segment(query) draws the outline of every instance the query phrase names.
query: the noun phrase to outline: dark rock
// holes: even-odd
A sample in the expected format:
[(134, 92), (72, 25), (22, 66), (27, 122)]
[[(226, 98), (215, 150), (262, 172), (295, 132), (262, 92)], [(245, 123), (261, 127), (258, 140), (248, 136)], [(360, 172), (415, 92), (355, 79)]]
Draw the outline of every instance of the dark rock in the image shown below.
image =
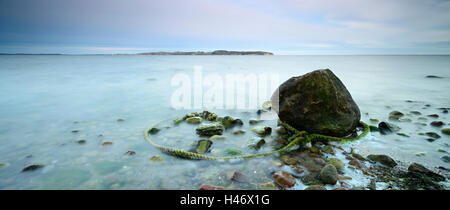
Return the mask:
[(252, 149), (259, 150), (266, 142), (265, 140), (261, 138), (256, 138), (258, 139), (250, 139), (248, 143), (250, 144), (248, 145), (250, 149)]
[(440, 127), (445, 124), (441, 121), (434, 121), (430, 123), (431, 126)]
[(30, 165), (26, 167), (22, 170), (22, 172), (33, 171), (41, 168), (45, 166), (44, 165), (34, 164), (32, 165)]
[(242, 120), (238, 119), (234, 119), (234, 118), (229, 116), (225, 116), (222, 120), (223, 121), (221, 121), (224, 127), (226, 128), (230, 128), (236, 126), (236, 125), (240, 126), (244, 125), (243, 124)]
[(136, 154), (136, 152), (134, 151), (128, 151), (123, 155), (127, 155), (131, 156)]
[(112, 142), (108, 141), (104, 142), (100, 145), (104, 146), (108, 146), (114, 144)]
[(417, 163), (413, 163), (408, 167), (408, 171), (413, 172), (420, 173), (425, 175), (429, 177), (434, 181), (440, 182), (438, 181), (444, 181), (445, 179), (444, 177), (424, 167), (424, 166)]
[(87, 141), (83, 139), (81, 140), (77, 140), (76, 143), (81, 144), (85, 144), (86, 142)]
[(439, 76), (433, 75), (427, 75), (426, 78), (444, 78)]
[(429, 116), (427, 117), (437, 118), (440, 116), (436, 114), (431, 114), (426, 116)]
[(354, 132), (360, 120), (360, 110), (343, 84), (329, 69), (314, 71), (299, 77), (293, 77), (285, 82), (276, 90), (271, 99), (272, 107), (277, 113), (281, 120), (288, 123), (299, 130), (305, 130), (311, 133), (316, 133), (333, 136), (342, 137)]
[(126, 120), (122, 119), (117, 119), (117, 122), (124, 122)]
[(159, 132), (161, 130), (157, 128), (152, 128), (149, 130), (149, 134), (155, 134)]
[(395, 167), (397, 164), (392, 158), (386, 155), (371, 155), (367, 156), (368, 159), (374, 161), (374, 162), (378, 162), (386, 166), (391, 167)]
[(450, 157), (448, 156), (444, 156), (440, 158), (442, 159), (441, 160), (447, 163), (450, 163)]
[(221, 123), (217, 122), (203, 122), (196, 128), (196, 132), (201, 136), (206, 136), (221, 135), (224, 130), (224, 126)]
[(381, 122), (378, 124), (378, 128), (381, 134), (386, 135), (392, 133), (392, 131), (388, 125), (389, 124), (385, 122)]
[(237, 172), (234, 172), (231, 178), (231, 180), (243, 183), (248, 182), (248, 179), (246, 175), (245, 177), (245, 175), (241, 173), (236, 171)]
[(320, 177), (321, 181), (325, 184), (332, 184), (332, 185), (336, 184), (337, 180), (337, 170), (334, 165), (328, 164), (322, 168), (322, 169), (320, 173)]
[(441, 137), (441, 136), (434, 132), (428, 132), (424, 134), (432, 138), (437, 139)]
[(276, 183), (280, 186), (285, 189), (288, 188), (290, 188), (294, 186), (296, 182), (295, 178), (290, 174), (284, 171), (280, 171), (282, 172), (277, 172), (273, 174), (273, 179), (274, 177), (275, 183)]
[(199, 114), (199, 116), (206, 120), (212, 121), (217, 119), (217, 115), (214, 113), (212, 113), (208, 111), (203, 111), (203, 112)]

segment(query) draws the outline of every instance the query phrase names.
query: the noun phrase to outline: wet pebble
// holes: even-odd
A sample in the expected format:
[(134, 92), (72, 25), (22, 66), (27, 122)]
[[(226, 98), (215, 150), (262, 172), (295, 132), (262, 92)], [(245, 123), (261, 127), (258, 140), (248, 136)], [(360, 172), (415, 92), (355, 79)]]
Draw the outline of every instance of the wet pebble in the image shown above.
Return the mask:
[(386, 155), (371, 155), (367, 156), (367, 158), (375, 162), (377, 162), (389, 167), (395, 167), (397, 164), (392, 158)]
[(109, 146), (113, 144), (113, 142), (107, 141), (105, 142), (104, 142), (100, 145), (105, 146)]
[(325, 184), (329, 184), (333, 185), (336, 184), (337, 180), (337, 171), (336, 167), (330, 164), (328, 164), (324, 166), (320, 172), (320, 177), (321, 181)]
[(436, 127), (440, 127), (445, 124), (441, 121), (434, 121), (429, 124), (432, 126)]
[(273, 174), (273, 179), (274, 177), (275, 183), (276, 183), (281, 187), (285, 189), (288, 188), (290, 188), (294, 186), (296, 182), (296, 179), (290, 174), (284, 171), (280, 171)]

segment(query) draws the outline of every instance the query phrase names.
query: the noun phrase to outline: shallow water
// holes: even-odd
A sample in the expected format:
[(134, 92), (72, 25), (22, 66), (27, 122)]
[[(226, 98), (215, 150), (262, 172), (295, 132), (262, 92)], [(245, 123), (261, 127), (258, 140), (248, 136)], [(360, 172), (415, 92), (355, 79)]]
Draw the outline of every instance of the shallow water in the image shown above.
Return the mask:
[[(0, 189), (197, 189), (202, 183), (224, 186), (228, 189), (258, 189), (257, 183), (272, 181), (270, 174), (274, 169), (273, 156), (240, 161), (229, 161), (217, 162), (184, 160), (162, 153), (147, 143), (143, 137), (143, 130), (150, 125), (168, 117), (175, 118), (196, 110), (174, 110), (170, 103), (170, 96), (176, 88), (170, 85), (172, 77), (179, 72), (192, 75), (194, 65), (201, 65), (204, 73), (279, 73), (281, 83), (292, 76), (301, 75), (315, 69), (330, 68), (343, 82), (360, 108), (363, 121), (369, 122), (369, 117), (387, 121), (389, 112), (396, 110), (406, 113), (415, 110), (422, 112), (422, 116), (407, 116), (413, 122), (395, 122), (410, 138), (394, 135), (382, 136), (376, 133), (352, 145), (361, 154), (387, 154), (397, 160), (405, 162), (417, 162), (431, 168), (442, 166), (450, 169), (450, 165), (440, 159), (444, 154), (437, 149), (449, 150), (449, 137), (441, 133), (440, 129), (428, 125), (433, 119), (427, 117), (426, 126), (415, 125), (417, 118), (432, 114), (440, 114), (438, 119), (450, 127), (449, 115), (436, 108), (450, 107), (450, 56), (24, 56), (5, 56), (0, 56), (0, 161), (6, 165), (0, 167)], [(181, 125), (180, 128), (170, 128), (155, 136), (155, 141), (163, 143), (166, 134), (166, 143), (186, 149), (197, 138), (192, 125)], [(243, 137), (235, 137), (226, 131), (227, 139), (213, 144), (216, 154), (228, 147), (240, 147), (247, 154), (246, 145), (252, 133), (248, 133)], [(243, 119), (245, 129), (249, 128), (248, 119), (258, 117), (255, 110), (210, 110), (222, 116), (227, 115)], [(231, 182), (228, 177), (236, 170), (250, 176), (250, 184)], [(417, 133), (430, 131), (438, 133), (442, 138), (430, 143)], [(30, 164), (44, 164), (44, 168), (34, 171), (21, 173), (22, 168)], [(155, 155), (160, 155), (164, 161), (156, 162), (148, 159)], [(425, 78), (426, 75), (437, 75), (445, 78), (437, 79)], [(271, 139), (262, 150), (271, 151)], [(263, 123), (274, 127), (277, 121), (271, 120)], [(130, 150), (137, 152), (134, 156), (123, 155)], [(353, 180), (355, 186), (368, 180)], [(109, 146), (101, 146), (104, 141), (114, 142)], [(178, 138), (185, 140), (181, 146), (176, 143)], [(75, 143), (81, 139), (86, 139), (86, 144)], [(417, 152), (426, 154), (418, 157)], [(298, 189), (304, 188), (300, 182)]]

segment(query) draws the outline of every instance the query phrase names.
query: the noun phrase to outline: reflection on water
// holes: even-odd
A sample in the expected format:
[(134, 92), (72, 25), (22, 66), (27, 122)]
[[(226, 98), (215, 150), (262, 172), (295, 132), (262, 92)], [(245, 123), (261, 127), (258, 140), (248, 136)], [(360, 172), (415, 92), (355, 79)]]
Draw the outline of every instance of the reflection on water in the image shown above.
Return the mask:
[[(264, 183), (272, 180), (271, 175), (276, 164), (273, 156), (239, 161), (197, 161), (182, 159), (162, 153), (144, 141), (142, 132), (148, 126), (167, 117), (175, 118), (196, 110), (173, 110), (170, 105), (170, 95), (177, 88), (170, 86), (171, 77), (178, 72), (191, 73), (194, 65), (202, 65), (204, 73), (270, 73), (275, 71), (279, 73), (281, 82), (292, 76), (300, 75), (316, 69), (329, 68), (342, 80), (361, 109), (362, 118), (366, 123), (371, 118), (387, 121), (389, 112), (396, 110), (405, 113), (412, 122), (395, 122), (409, 138), (397, 135), (382, 136), (375, 134), (351, 146), (363, 154), (386, 154), (405, 162), (417, 162), (432, 168), (439, 166), (450, 167), (440, 159), (444, 154), (439, 149), (449, 151), (449, 137), (440, 133), (440, 129), (429, 125), (433, 119), (425, 116), (434, 113), (449, 127), (449, 116), (437, 108), (450, 106), (448, 91), (450, 87), (449, 56), (444, 56), (0, 56), (0, 164), (0, 189), (198, 189), (200, 185), (205, 183), (232, 189), (259, 189), (258, 183)], [(234, 136), (230, 130), (225, 131), (226, 140), (214, 140), (211, 154), (220, 156), (226, 148), (240, 149), (245, 153), (253, 153), (247, 146), (252, 134), (247, 120), (257, 117), (256, 110), (210, 110), (222, 116), (227, 115), (242, 119), (247, 133), (242, 136)], [(193, 142), (200, 139), (195, 134), (195, 125), (181, 124), (162, 131), (154, 137), (159, 143), (187, 150)], [(250, 181), (243, 183), (229, 180), (235, 170), (246, 174)], [(432, 131), (442, 136), (434, 142), (427, 141), (425, 137), (418, 134)], [(41, 164), (46, 166), (34, 171), (21, 173), (22, 169), (31, 164)], [(276, 138), (275, 134), (267, 139), (262, 151), (270, 151)], [(271, 120), (260, 124), (275, 127), (277, 121)], [(148, 160), (157, 154), (163, 158), (162, 162)], [(438, 79), (424, 78), (428, 75), (438, 75), (446, 78)], [(136, 155), (126, 155), (126, 151), (135, 151)], [(420, 117), (408, 112), (420, 111)], [(113, 142), (109, 145), (101, 145), (105, 142)]]

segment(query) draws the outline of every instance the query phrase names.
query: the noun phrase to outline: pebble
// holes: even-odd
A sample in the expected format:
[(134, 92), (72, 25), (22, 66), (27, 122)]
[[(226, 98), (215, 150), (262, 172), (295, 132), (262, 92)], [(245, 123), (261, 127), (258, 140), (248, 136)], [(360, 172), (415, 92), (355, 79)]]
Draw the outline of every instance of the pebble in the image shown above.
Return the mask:
[(434, 121), (429, 124), (432, 126), (436, 127), (440, 127), (445, 124), (441, 121)]
[(284, 171), (280, 171), (273, 174), (273, 179), (274, 177), (275, 183), (276, 183), (283, 188), (286, 189), (286, 188), (290, 188), (294, 186), (296, 182), (296, 179), (290, 174)]
[(330, 164), (328, 164), (324, 166), (320, 172), (320, 177), (321, 181), (325, 184), (332, 184), (332, 185), (336, 184), (337, 180), (337, 171), (336, 167)]
[(392, 158), (386, 155), (370, 155), (366, 157), (373, 161), (378, 162), (386, 166), (391, 167), (395, 167), (397, 164)]
[(149, 159), (152, 161), (156, 161), (159, 162), (163, 161), (163, 158), (160, 156), (153, 156)]

